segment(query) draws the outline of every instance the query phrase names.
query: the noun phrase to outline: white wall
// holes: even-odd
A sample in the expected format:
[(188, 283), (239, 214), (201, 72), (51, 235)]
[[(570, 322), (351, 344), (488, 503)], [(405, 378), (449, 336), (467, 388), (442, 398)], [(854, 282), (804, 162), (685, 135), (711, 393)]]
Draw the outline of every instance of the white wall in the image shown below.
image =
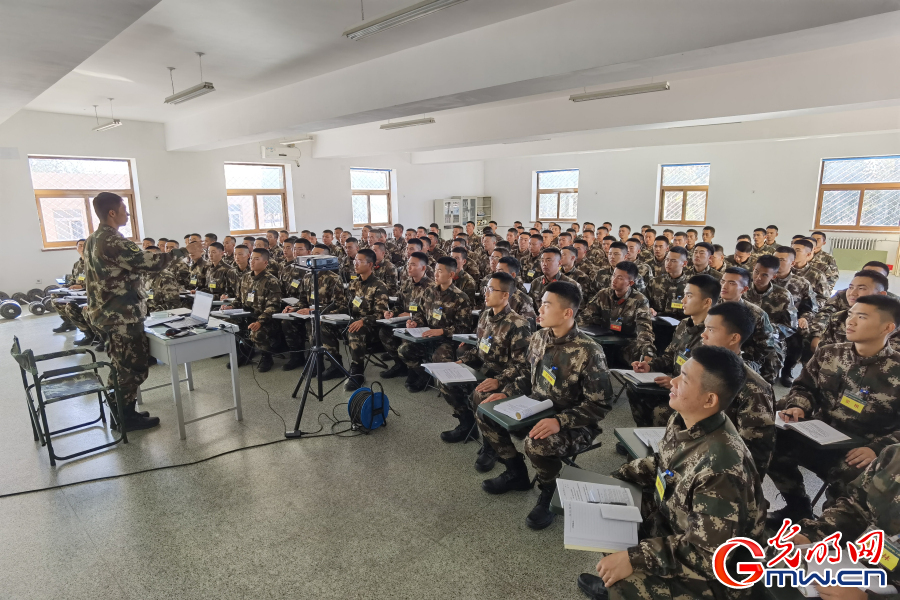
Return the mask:
[[(780, 241), (789, 242), (793, 234), (808, 235), (813, 227), (820, 163), (823, 158), (900, 153), (900, 134), (893, 132), (805, 140), (752, 142), (650, 147), (616, 151), (489, 160), (484, 162), (485, 194), (492, 196), (495, 219), (502, 224), (535, 218), (530, 214), (532, 171), (567, 168), (580, 168), (578, 221), (610, 221), (616, 226), (626, 223), (637, 230), (642, 224), (656, 224), (659, 165), (670, 163), (710, 162), (711, 168), (707, 223), (717, 228), (716, 242), (731, 250), (738, 235), (773, 223), (780, 228)], [(898, 235), (871, 235), (884, 241), (876, 249), (888, 251), (888, 263), (895, 262)], [(837, 237), (859, 235), (835, 233)]]
[[(181, 238), (190, 231), (228, 233), (223, 162), (228, 161), (259, 161), (259, 146), (254, 144), (207, 152), (166, 152), (163, 125), (154, 123), (126, 122), (122, 127), (102, 133), (92, 132), (93, 118), (23, 110), (0, 126), (0, 255), (8, 257), (0, 271), (0, 290), (10, 293), (36, 287), (36, 279), (43, 279), (42, 287), (52, 284), (54, 278), (69, 271), (77, 256), (74, 250), (44, 251), (27, 158), (31, 154), (127, 158), (135, 160), (143, 235)], [(431, 223), (433, 200), (459, 194), (482, 194), (483, 175), (482, 162), (435, 165), (411, 165), (405, 156), (374, 157), (363, 160), (312, 160), (306, 150), (298, 167), (291, 163), (291, 176), (296, 227), (317, 230), (350, 225), (349, 166), (360, 166), (396, 169), (400, 220), (404, 223)]]

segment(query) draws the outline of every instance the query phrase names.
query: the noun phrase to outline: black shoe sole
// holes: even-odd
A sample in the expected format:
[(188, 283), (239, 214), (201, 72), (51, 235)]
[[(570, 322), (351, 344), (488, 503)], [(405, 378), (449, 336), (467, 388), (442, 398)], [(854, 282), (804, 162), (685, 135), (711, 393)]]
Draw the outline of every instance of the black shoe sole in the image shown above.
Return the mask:
[(518, 488), (516, 487), (499, 490), (485, 486), (484, 481), (482, 484), (482, 489), (487, 493), (494, 495), (501, 495), (513, 491), (528, 491), (533, 488), (533, 484), (529, 482), (529, 484), (525, 487)]
[(144, 430), (154, 428), (160, 425), (159, 418), (155, 417), (150, 418), (143, 418), (139, 420), (130, 420), (126, 419), (125, 426), (125, 431), (130, 432)]
[(526, 525), (531, 529), (537, 531), (545, 529), (551, 525), (555, 520), (556, 514), (550, 513), (550, 518), (539, 522), (532, 521), (530, 518), (526, 518)]

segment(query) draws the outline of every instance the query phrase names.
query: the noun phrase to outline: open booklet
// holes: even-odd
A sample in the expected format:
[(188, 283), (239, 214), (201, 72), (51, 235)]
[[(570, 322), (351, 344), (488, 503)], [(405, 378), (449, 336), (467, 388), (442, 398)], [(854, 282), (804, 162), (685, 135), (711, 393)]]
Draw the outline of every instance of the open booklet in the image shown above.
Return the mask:
[(524, 396), (504, 401), (497, 402), (494, 407), (495, 412), (503, 414), (513, 419), (520, 421), (544, 411), (553, 408), (553, 403), (550, 399), (541, 401)]
[(565, 511), (564, 534), (564, 548), (569, 549), (609, 553), (624, 550), (638, 544), (638, 525), (642, 520), (639, 508), (635, 506), (631, 492), (626, 488), (613, 485), (558, 479), (557, 487), (561, 503)]
[(383, 319), (379, 319), (375, 321), (378, 323), (389, 324), (404, 323), (411, 318), (408, 316), (399, 316), (395, 317)]
[(654, 453), (659, 451), (659, 445), (667, 429), (663, 427), (660, 428), (650, 427), (648, 428), (636, 428), (634, 431), (635, 436), (643, 443), (651, 449)]
[(777, 428), (784, 429), (791, 429), (822, 445), (845, 441), (851, 438), (822, 421), (815, 419), (796, 422), (787, 422), (783, 420), (780, 412), (776, 412), (775, 417), (775, 424)]
[(471, 371), (462, 365), (454, 362), (446, 363), (423, 363), (422, 366), (426, 371), (442, 383), (446, 384), (470, 382), (474, 382), (478, 379), (473, 375)]
[(659, 372), (639, 373), (632, 370), (624, 369), (611, 369), (609, 370), (618, 373), (627, 380), (635, 385), (650, 385), (655, 384), (655, 379), (658, 377), (666, 377), (666, 373)]

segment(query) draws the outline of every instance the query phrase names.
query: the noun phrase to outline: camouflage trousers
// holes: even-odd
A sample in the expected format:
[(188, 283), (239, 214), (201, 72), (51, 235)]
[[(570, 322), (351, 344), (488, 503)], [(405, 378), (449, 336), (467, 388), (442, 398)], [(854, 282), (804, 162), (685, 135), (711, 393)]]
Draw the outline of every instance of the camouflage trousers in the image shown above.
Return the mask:
[(262, 323), (260, 328), (255, 331), (249, 330), (248, 323), (245, 321), (240, 322), (240, 331), (241, 335), (245, 340), (249, 339), (249, 343), (256, 349), (262, 352), (271, 352), (273, 346), (278, 340), (281, 333), (279, 322), (271, 319), (268, 319)]
[(799, 332), (785, 339), (785, 357), (783, 369), (783, 373), (790, 375), (793, 369), (798, 362), (806, 363), (812, 357), (811, 338)]
[(352, 364), (359, 365), (364, 364), (365, 358), (369, 350), (369, 346), (378, 338), (377, 329), (377, 324), (370, 325), (364, 324), (357, 332), (347, 331), (350, 360)]
[(456, 350), (457, 344), (448, 338), (440, 337), (442, 338), (433, 338), (436, 342), (420, 343), (403, 341), (399, 349), (399, 355), (408, 368), (414, 368), (418, 367), (423, 363), (430, 362), (434, 363), (451, 362), (456, 361)]
[[(562, 467), (562, 458), (574, 455), (588, 448), (599, 433), (597, 429), (585, 428), (576, 428), (572, 429), (562, 429), (557, 433), (539, 440), (526, 437), (524, 444), (525, 454), (530, 460), (536, 472), (537, 479), (540, 484), (552, 484), (556, 479)], [(514, 458), (518, 453), (509, 432), (490, 418), (484, 416), (476, 411), (475, 416), (480, 431), (486, 440), (497, 453), (500, 458), (506, 460)], [(484, 398), (478, 399), (479, 393), (473, 393), (472, 404), (476, 408)]]
[(692, 600), (702, 598), (714, 599), (716, 596), (706, 581), (673, 577), (662, 577), (637, 571), (628, 577), (615, 583), (608, 589), (610, 598), (614, 600)]
[(86, 306), (75, 302), (64, 304), (65, 307), (61, 314), (65, 314), (65, 317), (80, 330), (84, 333), (91, 333), (91, 329), (83, 313), (83, 307)]
[(394, 335), (393, 334), (394, 328), (386, 326), (382, 327), (379, 327), (378, 334), (379, 338), (387, 353), (390, 354), (394, 361), (400, 361), (399, 349), (404, 340)]
[(668, 390), (661, 391), (657, 393), (639, 391), (630, 385), (626, 387), (626, 392), (636, 427), (666, 427), (669, 418), (674, 411), (670, 408), (668, 403), (669, 399)]
[(799, 469), (800, 465), (814, 473), (828, 485), (827, 492), (829, 498), (835, 499), (842, 496), (846, 496), (848, 483), (861, 474), (864, 469), (848, 465), (845, 460), (848, 449), (834, 450), (827, 450), (817, 447), (797, 432), (779, 429), (776, 433), (776, 443), (768, 473), (779, 492), (784, 496), (791, 495), (809, 498), (805, 488), (803, 476)]
[[(139, 386), (147, 379), (149, 372), (148, 361), (150, 353), (149, 348), (149, 342), (144, 331), (143, 323), (138, 322), (123, 325), (113, 326), (102, 331), (107, 338), (107, 353), (116, 372), (118, 387), (117, 399), (124, 399), (126, 404), (135, 403)], [(112, 385), (112, 377), (107, 384)]]

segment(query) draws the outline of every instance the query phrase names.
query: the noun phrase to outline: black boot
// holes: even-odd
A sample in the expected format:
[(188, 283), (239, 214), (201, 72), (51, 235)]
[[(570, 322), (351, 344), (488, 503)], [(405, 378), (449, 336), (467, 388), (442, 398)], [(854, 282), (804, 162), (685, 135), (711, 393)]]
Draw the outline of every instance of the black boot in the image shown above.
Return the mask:
[(513, 459), (500, 459), (506, 466), (506, 470), (498, 476), (494, 478), (482, 481), (482, 489), (491, 494), (501, 494), (511, 491), (527, 491), (533, 487), (522, 454), (518, 454)]
[(470, 409), (459, 415), (454, 415), (460, 422), (458, 426), (450, 431), (445, 431), (440, 434), (441, 440), (447, 443), (454, 443), (463, 442), (472, 430), (472, 439), (478, 439), (478, 432), (477, 428), (473, 429), (475, 425), (475, 420), (474, 415)]
[(364, 368), (364, 364), (351, 364), (349, 371), (351, 376), (347, 381), (344, 386), (345, 391), (354, 391), (360, 388), (365, 383)]
[(74, 341), (73, 342), (73, 346), (87, 346), (91, 345), (94, 341), (96, 337), (91, 333), (85, 333), (82, 337)]
[(480, 472), (490, 472), (494, 467), (498, 458), (496, 452), (490, 444), (485, 440), (483, 445), (480, 449), (475, 462), (475, 469)]
[(766, 526), (776, 531), (779, 530), (785, 518), (790, 519), (793, 523), (797, 523), (803, 519), (810, 519), (814, 517), (810, 499), (804, 494), (783, 494), (787, 506), (783, 508), (769, 513), (766, 520)]
[(61, 324), (57, 327), (52, 330), (55, 333), (62, 333), (75, 330), (77, 329), (73, 324), (65, 320), (63, 320)]
[(792, 368), (785, 366), (782, 369), (781, 374), (778, 381), (783, 387), (790, 388), (792, 385), (793, 380), (792, 373)]
[(302, 349), (291, 349), (288, 362), (283, 365), (282, 368), (283, 371), (290, 371), (304, 365), (305, 363), (304, 357), (302, 353)]
[(257, 366), (257, 370), (260, 372), (266, 372), (270, 371), (273, 366), (273, 361), (271, 352), (262, 352), (260, 361)]
[[(158, 417), (150, 417), (147, 411), (140, 412), (136, 411), (135, 402), (123, 406), (125, 432), (129, 432), (134, 431), (153, 428), (159, 425), (160, 421)], [(118, 413), (116, 404), (112, 400), (109, 404), (112, 417), (111, 427), (117, 431), (121, 430), (118, 421)]]
[(407, 390), (412, 393), (417, 393), (422, 391), (426, 388), (431, 377), (422, 367), (417, 367), (412, 370), (414, 376), (410, 382), (405, 385)]
[(97, 336), (97, 339), (99, 339), (99, 344), (98, 342), (95, 349), (99, 352), (106, 352), (106, 349), (105, 340), (102, 335), (101, 336)]
[(394, 359), (394, 365), (386, 370), (382, 370), (379, 374), (382, 379), (388, 379), (397, 377), (407, 375), (409, 371), (407, 366), (399, 359)]
[(528, 527), (534, 530), (541, 530), (551, 525), (555, 518), (555, 514), (551, 512), (550, 507), (551, 501), (556, 488), (556, 481), (549, 484), (540, 484), (541, 493), (535, 506), (531, 511), (526, 518), (526, 523)]
[(608, 590), (606, 589), (602, 579), (596, 575), (588, 573), (583, 573), (578, 578), (577, 583), (578, 587), (586, 596), (592, 600), (607, 600), (609, 596)]
[(341, 356), (337, 356), (332, 359), (331, 365), (322, 373), (323, 380), (329, 380), (343, 378), (346, 376), (342, 369), (343, 365)]

